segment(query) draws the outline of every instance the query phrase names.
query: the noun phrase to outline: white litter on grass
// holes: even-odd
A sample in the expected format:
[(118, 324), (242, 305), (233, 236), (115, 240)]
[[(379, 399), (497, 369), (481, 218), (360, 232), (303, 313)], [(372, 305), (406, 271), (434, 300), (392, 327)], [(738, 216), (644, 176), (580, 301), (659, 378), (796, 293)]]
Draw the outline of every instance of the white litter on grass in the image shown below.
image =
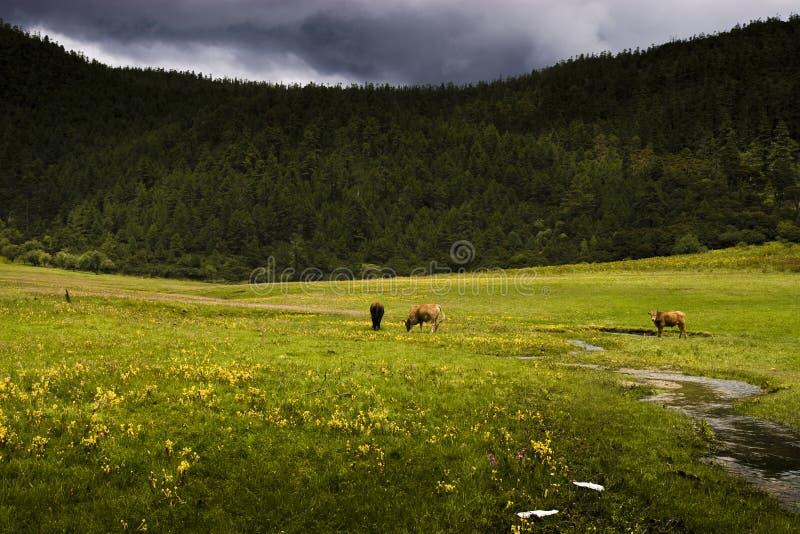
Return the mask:
[(527, 519), (534, 516), (539, 518), (551, 515), (557, 514), (559, 510), (537, 510), (522, 512), (520, 512), (517, 514), (520, 518)]
[(577, 486), (592, 489), (598, 491), (604, 491), (604, 486), (597, 484), (589, 482), (580, 482), (573, 480), (572, 483)]

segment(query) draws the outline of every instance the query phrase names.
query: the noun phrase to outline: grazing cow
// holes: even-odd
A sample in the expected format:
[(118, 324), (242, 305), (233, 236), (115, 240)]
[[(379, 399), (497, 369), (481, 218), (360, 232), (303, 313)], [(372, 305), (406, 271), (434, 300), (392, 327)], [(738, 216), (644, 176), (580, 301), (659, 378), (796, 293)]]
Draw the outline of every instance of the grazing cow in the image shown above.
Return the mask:
[(412, 306), (408, 316), (408, 319), (404, 321), (407, 331), (411, 330), (412, 326), (419, 324), (421, 330), (424, 322), (431, 322), (431, 333), (435, 332), (440, 324), (446, 319), (445, 313), (440, 305), (436, 304), (420, 304)]
[(662, 337), (662, 332), (665, 326), (670, 327), (678, 326), (680, 330), (679, 337), (687, 337), (685, 326), (685, 313), (681, 311), (672, 311), (668, 312), (654, 311), (650, 311), (649, 315), (652, 321), (658, 330), (658, 337)]
[(381, 321), (384, 314), (384, 306), (379, 302), (375, 302), (370, 305), (370, 313), (372, 321), (372, 330), (380, 330)]

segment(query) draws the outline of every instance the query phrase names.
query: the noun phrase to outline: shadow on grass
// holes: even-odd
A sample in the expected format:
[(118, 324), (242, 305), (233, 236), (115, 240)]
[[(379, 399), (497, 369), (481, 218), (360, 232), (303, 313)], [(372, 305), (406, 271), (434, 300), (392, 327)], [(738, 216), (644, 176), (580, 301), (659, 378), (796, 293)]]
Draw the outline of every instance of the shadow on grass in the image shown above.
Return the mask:
[[(652, 329), (640, 328), (610, 327), (591, 327), (591, 329), (601, 332), (614, 334), (640, 336), (654, 337), (657, 335), (657, 331)], [(688, 331), (688, 337), (714, 337), (711, 333), (699, 331)]]

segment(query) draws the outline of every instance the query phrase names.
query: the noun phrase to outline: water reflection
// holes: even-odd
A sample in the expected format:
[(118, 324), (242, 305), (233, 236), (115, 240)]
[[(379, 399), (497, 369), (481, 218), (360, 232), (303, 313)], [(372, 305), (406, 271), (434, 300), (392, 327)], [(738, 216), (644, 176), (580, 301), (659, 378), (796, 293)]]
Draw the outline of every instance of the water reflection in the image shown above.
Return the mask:
[(800, 513), (800, 433), (785, 426), (735, 413), (733, 403), (744, 398), (763, 393), (760, 388), (744, 382), (630, 369), (623, 369), (618, 372), (652, 382), (668, 390), (643, 400), (657, 403), (678, 410), (692, 417), (706, 420), (714, 431), (718, 442), (718, 449), (713, 459), (738, 474), (745, 477), (760, 488), (774, 496), (789, 509)]

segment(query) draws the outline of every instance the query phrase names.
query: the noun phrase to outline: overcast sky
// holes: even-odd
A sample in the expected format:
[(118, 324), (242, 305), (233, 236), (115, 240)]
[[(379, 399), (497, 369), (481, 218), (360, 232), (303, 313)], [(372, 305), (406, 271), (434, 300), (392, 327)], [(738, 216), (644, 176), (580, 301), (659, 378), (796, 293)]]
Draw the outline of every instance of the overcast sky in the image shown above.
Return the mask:
[(284, 83), (360, 83), (421, 84), (446, 82), (469, 83), (526, 73), (582, 53), (623, 50), (727, 30), (737, 24), (776, 16), (785, 20), (800, 11), (797, 0), (324, 0), (0, 0), (0, 19), (38, 33), (109, 65), (147, 66), (201, 72), (207, 75)]

